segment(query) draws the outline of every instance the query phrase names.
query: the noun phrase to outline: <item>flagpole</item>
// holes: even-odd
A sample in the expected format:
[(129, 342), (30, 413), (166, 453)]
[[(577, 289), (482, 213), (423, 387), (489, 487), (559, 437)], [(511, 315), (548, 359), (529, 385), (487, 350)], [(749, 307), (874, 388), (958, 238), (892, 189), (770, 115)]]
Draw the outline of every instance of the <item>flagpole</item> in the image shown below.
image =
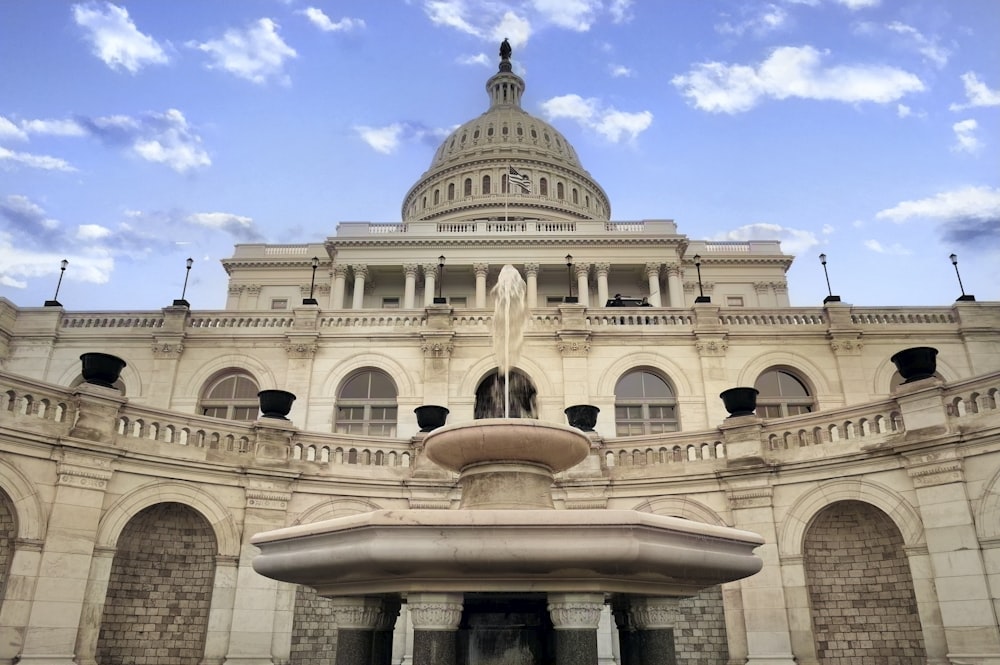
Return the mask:
[[(508, 222), (508, 205), (510, 190), (511, 189), (510, 182), (510, 171), (512, 165), (508, 164), (508, 169), (506, 174), (507, 178), (506, 185), (507, 183), (507, 189), (504, 194), (504, 204), (505, 220), (504, 218), (505, 226)], [(500, 181), (503, 183), (503, 180)]]

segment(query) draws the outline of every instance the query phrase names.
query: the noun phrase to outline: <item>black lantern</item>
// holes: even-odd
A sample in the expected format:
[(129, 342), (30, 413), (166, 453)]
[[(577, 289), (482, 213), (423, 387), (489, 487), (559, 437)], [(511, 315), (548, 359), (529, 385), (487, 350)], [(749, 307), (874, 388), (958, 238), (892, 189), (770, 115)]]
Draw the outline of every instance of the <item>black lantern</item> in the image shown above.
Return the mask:
[(958, 267), (958, 258), (956, 254), (952, 253), (949, 257), (954, 267), (959, 284), (961, 293), (961, 297), (957, 298), (956, 302), (975, 302), (975, 296), (970, 294), (965, 293)]
[(188, 258), (186, 261), (186, 272), (181, 297), (182, 298), (173, 300), (173, 306), (178, 307), (190, 307), (189, 302), (185, 299), (186, 293), (186, 288), (188, 284), (189, 275), (194, 262), (193, 258)]
[(578, 303), (578, 297), (573, 297), (573, 281), (572, 277), (573, 259), (572, 254), (567, 254), (565, 260), (567, 268), (568, 284), (568, 295), (563, 298), (563, 303), (572, 304)]
[(69, 262), (64, 258), (60, 263), (60, 274), (53, 299), (44, 301), (44, 306), (48, 307), (52, 306), (61, 307), (61, 303), (58, 302), (58, 295), (66, 268)]
[(841, 298), (835, 294), (833, 296), (827, 269), (827, 257), (824, 252), (818, 256), (823, 267), (826, 283), (828, 290), (828, 296), (824, 298), (824, 304), (832, 302), (840, 302)]
[(309, 297), (302, 302), (303, 305), (318, 305), (318, 301), (314, 297), (315, 278), (317, 269), (319, 264), (319, 260), (318, 257), (313, 257), (311, 261), (312, 274), (310, 288)]
[(695, 304), (707, 303), (711, 303), (711, 298), (704, 295), (703, 289), (703, 285), (700, 267), (701, 263), (701, 257), (697, 253), (693, 258), (696, 266), (699, 291), (699, 295), (695, 300)]
[(443, 296), (443, 279), (445, 263), (445, 255), (438, 256), (438, 291), (437, 295), (433, 300), (433, 304), (446, 304), (446, 300)]

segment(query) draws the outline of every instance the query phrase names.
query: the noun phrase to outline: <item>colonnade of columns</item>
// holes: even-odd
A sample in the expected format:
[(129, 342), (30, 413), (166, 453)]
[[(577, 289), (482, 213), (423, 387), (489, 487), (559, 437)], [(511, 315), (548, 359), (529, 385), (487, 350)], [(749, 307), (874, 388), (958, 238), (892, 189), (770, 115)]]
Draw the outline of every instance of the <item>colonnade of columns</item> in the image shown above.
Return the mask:
[[(680, 263), (661, 264), (650, 261), (642, 267), (648, 286), (648, 302), (655, 307), (667, 306), (684, 307), (684, 289), (681, 279), (682, 271)], [(336, 309), (344, 308), (349, 270), (353, 276), (351, 308), (363, 309), (365, 288), (369, 275), (369, 267), (362, 264), (335, 264), (332, 269), (333, 281), (331, 293), (331, 308)], [(612, 266), (605, 262), (592, 263), (581, 262), (572, 264), (571, 273), (575, 278), (575, 287), (579, 304), (590, 307), (591, 269), (596, 277), (597, 299), (595, 306), (603, 306), (609, 299), (609, 276)], [(435, 263), (418, 264), (408, 263), (402, 265), (404, 276), (403, 309), (417, 308), (417, 283), (419, 274), (423, 274), (424, 290), (420, 308), (432, 305), (441, 267)], [(472, 265), (475, 277), (475, 308), (487, 307), (487, 281), (489, 263), (477, 262)], [(541, 268), (540, 263), (530, 262), (522, 265), (527, 287), (528, 308), (538, 307), (538, 278)], [(663, 297), (660, 290), (661, 276), (666, 273), (667, 297)]]
[[(392, 631), (400, 609), (399, 599), (392, 596), (333, 597), (333, 614), (338, 632), (334, 665), (389, 665), (391, 658)], [(621, 665), (675, 665), (674, 628), (680, 617), (677, 598), (623, 597), (613, 601), (613, 610), (620, 637)], [(460, 593), (420, 592), (407, 594), (407, 606), (413, 628), (412, 665), (455, 665), (459, 658), (459, 630), (463, 625), (464, 595)], [(603, 592), (548, 593), (546, 606), (554, 631), (555, 661), (562, 665), (598, 665), (598, 627), (605, 600)]]

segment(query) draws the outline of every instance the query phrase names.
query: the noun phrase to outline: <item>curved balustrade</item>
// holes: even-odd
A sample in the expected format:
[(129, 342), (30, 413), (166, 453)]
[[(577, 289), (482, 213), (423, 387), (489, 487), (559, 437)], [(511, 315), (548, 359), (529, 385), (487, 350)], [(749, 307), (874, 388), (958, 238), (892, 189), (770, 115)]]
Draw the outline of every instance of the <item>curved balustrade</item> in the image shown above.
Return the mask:
[(695, 442), (664, 442), (662, 437), (655, 437), (645, 445), (627, 445), (631, 442), (621, 438), (615, 443), (609, 443), (604, 454), (605, 462), (608, 467), (617, 467), (622, 468), (667, 465), (681, 465), (691, 462), (725, 459), (725, 444), (719, 440)]
[(15, 416), (21, 416), (32, 417), (57, 423), (64, 423), (71, 424), (75, 418), (75, 411), (71, 400), (65, 395), (56, 395), (25, 387), (7, 387), (0, 384), (0, 413), (5, 413)]
[(992, 412), (997, 410), (1000, 405), (1000, 377), (995, 376), (992, 381), (983, 382), (983, 380), (954, 382), (945, 388), (945, 399), (950, 416), (958, 418), (964, 418)]

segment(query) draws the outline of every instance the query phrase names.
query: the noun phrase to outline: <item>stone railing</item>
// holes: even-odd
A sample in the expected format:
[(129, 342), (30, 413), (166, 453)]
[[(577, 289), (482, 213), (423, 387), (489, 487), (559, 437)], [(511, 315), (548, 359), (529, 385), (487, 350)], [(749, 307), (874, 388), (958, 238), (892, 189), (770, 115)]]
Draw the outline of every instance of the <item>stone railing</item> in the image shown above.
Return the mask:
[(717, 429), (709, 432), (687, 433), (676, 433), (612, 439), (607, 440), (603, 452), (606, 466), (619, 468), (676, 465), (705, 461), (725, 460), (725, 446)]
[(721, 325), (731, 327), (759, 326), (767, 328), (779, 326), (822, 326), (827, 324), (827, 318), (824, 310), (809, 308), (795, 308), (786, 310), (774, 309), (760, 309), (720, 310), (719, 321)]
[(953, 309), (949, 307), (929, 308), (865, 308), (851, 307), (851, 322), (862, 327), (908, 326), (941, 325), (951, 328), (957, 321)]
[(361, 312), (354, 313), (349, 310), (329, 315), (324, 315), (319, 318), (319, 328), (420, 328), (425, 326), (427, 321), (425, 310), (384, 310)]
[(694, 315), (688, 310), (664, 310), (657, 308), (604, 308), (588, 310), (583, 319), (591, 329), (601, 329), (609, 327), (688, 326), (693, 326), (696, 320)]
[(238, 314), (222, 311), (220, 312), (199, 312), (195, 314), (191, 314), (187, 320), (187, 327), (201, 329), (223, 328), (229, 330), (236, 328), (260, 329), (265, 328), (284, 328), (291, 327), (294, 322), (294, 316), (288, 312), (275, 313), (269, 312), (260, 312), (249, 314), (244, 313)]
[(252, 423), (248, 423), (191, 415), (186, 415), (134, 405), (126, 405), (120, 410), (115, 429), (119, 439), (144, 440), (199, 449), (214, 450), (250, 456), (254, 454), (255, 435)]
[(974, 417), (981, 414), (995, 413), (1000, 406), (1000, 374), (986, 377), (981, 377), (971, 380), (957, 381), (947, 385), (944, 392), (946, 404), (950, 415), (955, 418), (964, 419)]
[(22, 377), (16, 377), (0, 374), (0, 417), (16, 418), (23, 423), (25, 419), (37, 421), (39, 425), (53, 424), (55, 431), (63, 432), (68, 430), (76, 419), (76, 406), (72, 395), (68, 390)]
[(405, 440), (376, 437), (355, 437), (337, 434), (299, 433), (294, 437), (289, 453), (289, 460), (311, 463), (321, 466), (343, 466), (409, 468), (414, 454), (409, 440)]
[(68, 313), (62, 316), (60, 323), (61, 329), (72, 329), (145, 328), (155, 329), (164, 327), (164, 316), (162, 312), (120, 313), (110, 314), (106, 312), (80, 312)]
[(904, 425), (898, 404), (892, 399), (852, 407), (811, 413), (775, 420), (765, 421), (762, 434), (768, 451), (792, 450), (812, 446), (833, 446), (829, 449), (835, 454), (843, 453), (846, 447), (858, 447), (878, 442), (888, 436), (903, 433)]

